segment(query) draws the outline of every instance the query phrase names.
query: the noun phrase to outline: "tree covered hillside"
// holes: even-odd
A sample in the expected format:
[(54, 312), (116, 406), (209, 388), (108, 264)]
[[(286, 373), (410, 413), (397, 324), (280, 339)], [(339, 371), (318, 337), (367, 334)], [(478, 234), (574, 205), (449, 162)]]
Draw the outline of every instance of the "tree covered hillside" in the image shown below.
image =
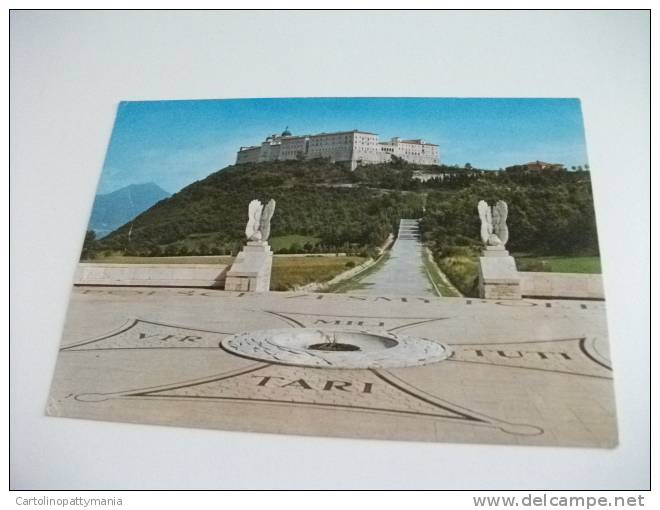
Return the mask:
[(506, 201), (509, 209), (507, 224), (511, 233), (507, 249), (514, 252), (561, 255), (570, 254), (598, 255), (598, 244), (589, 172), (566, 172), (517, 176), (504, 173), (489, 172), (474, 179), (468, 179), (462, 187), (454, 188), (454, 183), (446, 186), (430, 183), (422, 226), (425, 240), (433, 244), (439, 251), (455, 246), (481, 246), (480, 233), (480, 222), (477, 212), (478, 200), (485, 200), (491, 205), (500, 200)]
[[(418, 166), (399, 161), (362, 167), (353, 172), (343, 165), (320, 160), (286, 161), (230, 166), (188, 186), (168, 199), (161, 201), (99, 242), (95, 249), (118, 251), (131, 255), (220, 255), (234, 253), (243, 245), (248, 202), (255, 198), (265, 201), (273, 197), (277, 202), (271, 236), (304, 240), (295, 248), (281, 251), (370, 253), (396, 230), (400, 218), (421, 218), (423, 238), (447, 274), (454, 272), (448, 260), (474, 265), (481, 246), (477, 206), (478, 200), (508, 201), (510, 238), (507, 248), (517, 254), (542, 255), (599, 255), (589, 172), (550, 171), (539, 173), (514, 173), (439, 166)], [(474, 284), (474, 271), (470, 270), (464, 285), (458, 285), (467, 292)], [(421, 172), (429, 179), (423, 182), (413, 177)]]
[[(598, 256), (599, 251), (589, 172), (554, 172), (535, 174), (512, 175), (506, 172), (490, 172), (476, 177), (457, 177), (446, 182), (428, 182), (427, 208), (421, 224), (424, 242), (430, 247), (439, 266), (457, 288), (466, 296), (478, 296), (478, 258), (482, 248), (477, 203), (483, 199), (492, 205), (498, 200), (507, 201), (509, 210), (507, 223), (511, 234), (506, 248), (517, 256)], [(547, 267), (531, 258), (525, 262), (524, 271), (548, 271)], [(520, 264), (524, 259), (518, 258)]]
[(265, 201), (273, 197), (278, 204), (273, 218), (271, 236), (296, 234), (314, 236), (320, 240), (316, 246), (308, 249), (319, 251), (366, 251), (383, 243), (401, 217), (419, 217), (422, 213), (423, 196), (391, 190), (375, 189), (360, 186), (358, 177), (343, 166), (322, 160), (263, 163), (228, 167), (188, 186), (168, 199), (157, 204), (111, 234), (99, 243), (99, 249), (120, 250), (127, 254), (145, 255), (220, 254), (235, 252), (243, 244), (248, 202), (256, 198)]

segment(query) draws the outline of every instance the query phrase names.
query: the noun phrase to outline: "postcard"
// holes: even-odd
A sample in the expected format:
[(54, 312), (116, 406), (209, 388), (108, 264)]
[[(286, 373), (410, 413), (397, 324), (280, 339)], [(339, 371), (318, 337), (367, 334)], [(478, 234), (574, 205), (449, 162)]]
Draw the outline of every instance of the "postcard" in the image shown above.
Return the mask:
[(46, 412), (53, 416), (147, 424), (305, 435), (396, 440), (612, 448), (619, 442), (597, 231), (581, 108), (579, 99), (505, 98), (287, 98), (124, 102), (119, 105), (75, 279)]

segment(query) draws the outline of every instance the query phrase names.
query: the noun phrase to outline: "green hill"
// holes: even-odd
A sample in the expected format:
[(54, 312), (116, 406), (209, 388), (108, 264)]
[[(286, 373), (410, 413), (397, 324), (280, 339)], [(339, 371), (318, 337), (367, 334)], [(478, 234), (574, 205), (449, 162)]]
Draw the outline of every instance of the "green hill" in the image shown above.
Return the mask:
[[(300, 248), (304, 251), (327, 252), (338, 251), (357, 253), (367, 251), (381, 244), (393, 230), (400, 217), (419, 217), (422, 213), (423, 196), (392, 189), (377, 189), (368, 187), (361, 182), (359, 172), (352, 172), (343, 166), (322, 160), (263, 163), (228, 167), (190, 185), (144, 212), (100, 241), (98, 249), (121, 251), (129, 255), (177, 255), (190, 254), (209, 255), (235, 253), (243, 243), (248, 203), (255, 198), (265, 201), (273, 197), (278, 204), (272, 223), (271, 237), (298, 235), (319, 239), (314, 243), (307, 243)], [(401, 170), (391, 169), (392, 173), (400, 174)]]
[[(265, 201), (273, 197), (277, 202), (271, 233), (275, 250), (283, 253), (306, 252), (344, 252), (364, 255), (373, 252), (397, 227), (399, 218), (420, 218), (424, 241), (433, 251), (437, 260), (454, 257), (454, 265), (463, 258), (472, 265), (480, 247), (477, 202), (482, 199), (489, 201), (506, 200), (509, 205), (510, 251), (530, 256), (598, 256), (598, 246), (589, 172), (550, 172), (522, 174), (439, 166), (421, 167), (400, 161), (363, 167), (352, 172), (344, 166), (324, 160), (271, 162), (228, 167), (188, 186), (169, 198), (161, 201), (97, 243), (96, 249), (122, 252), (127, 255), (222, 255), (236, 253), (243, 244), (248, 202), (255, 198)], [(413, 173), (422, 171), (435, 177), (424, 182), (413, 178)]]

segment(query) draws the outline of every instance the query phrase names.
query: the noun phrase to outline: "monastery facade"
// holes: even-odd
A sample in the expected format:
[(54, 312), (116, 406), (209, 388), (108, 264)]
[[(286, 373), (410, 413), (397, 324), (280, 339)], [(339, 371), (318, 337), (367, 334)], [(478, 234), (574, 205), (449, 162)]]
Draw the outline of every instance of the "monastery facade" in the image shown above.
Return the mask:
[(420, 139), (408, 140), (393, 138), (386, 142), (381, 142), (376, 134), (357, 130), (340, 132), (295, 136), (286, 130), (279, 135), (274, 134), (266, 138), (260, 145), (241, 147), (237, 154), (236, 164), (283, 160), (327, 158), (334, 162), (349, 162), (352, 171), (359, 165), (389, 162), (395, 156), (411, 163), (426, 165), (436, 165), (440, 162), (438, 146)]

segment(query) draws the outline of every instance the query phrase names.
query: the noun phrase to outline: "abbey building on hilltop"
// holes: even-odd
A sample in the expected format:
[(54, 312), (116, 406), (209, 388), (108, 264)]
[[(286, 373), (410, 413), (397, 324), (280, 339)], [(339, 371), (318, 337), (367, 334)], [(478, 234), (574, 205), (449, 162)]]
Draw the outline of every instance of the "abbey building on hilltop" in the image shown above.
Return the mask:
[(436, 165), (440, 163), (438, 146), (420, 139), (408, 140), (393, 138), (386, 142), (380, 142), (377, 134), (357, 130), (340, 132), (295, 136), (287, 129), (279, 135), (274, 134), (266, 138), (260, 145), (241, 147), (237, 154), (236, 164), (283, 160), (327, 158), (334, 162), (349, 162), (352, 171), (359, 165), (388, 162), (395, 156), (411, 163), (426, 165)]

